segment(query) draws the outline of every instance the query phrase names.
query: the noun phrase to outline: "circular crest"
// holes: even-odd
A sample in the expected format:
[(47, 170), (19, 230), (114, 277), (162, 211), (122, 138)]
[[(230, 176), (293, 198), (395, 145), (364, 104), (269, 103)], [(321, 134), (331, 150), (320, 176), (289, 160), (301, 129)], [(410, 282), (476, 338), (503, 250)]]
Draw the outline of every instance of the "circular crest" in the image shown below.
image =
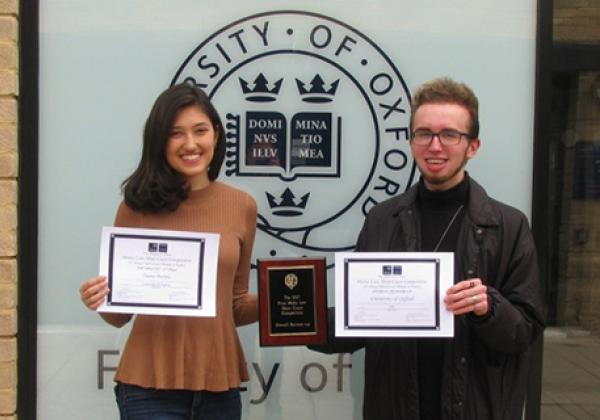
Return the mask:
[(285, 256), (315, 254), (352, 249), (365, 215), (372, 206), (404, 191), (412, 184), (415, 168), (409, 149), (410, 94), (399, 71), (385, 53), (372, 41), (353, 27), (330, 17), (303, 11), (274, 11), (246, 17), (230, 24), (208, 37), (191, 53), (177, 71), (172, 83), (194, 83), (205, 90), (219, 111), (225, 125), (227, 148), (222, 174), (226, 181), (251, 193), (257, 201), (259, 235), (256, 242), (257, 255), (278, 255)]

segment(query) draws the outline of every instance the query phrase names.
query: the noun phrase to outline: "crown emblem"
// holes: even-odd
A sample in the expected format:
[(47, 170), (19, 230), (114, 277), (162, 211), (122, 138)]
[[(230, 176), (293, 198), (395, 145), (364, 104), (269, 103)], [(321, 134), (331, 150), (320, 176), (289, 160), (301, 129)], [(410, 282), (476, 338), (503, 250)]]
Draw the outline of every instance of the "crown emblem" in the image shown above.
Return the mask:
[(319, 74), (316, 74), (309, 84), (310, 84), (310, 89), (306, 89), (306, 84), (300, 80), (296, 79), (298, 90), (304, 102), (319, 103), (331, 102), (335, 94), (339, 83), (339, 79), (331, 83), (328, 89), (326, 89), (326, 84), (320, 76)]
[(270, 102), (275, 101), (281, 87), (283, 81), (283, 77), (274, 83), (272, 89), (269, 89), (269, 83), (265, 76), (260, 72), (253, 83), (253, 88), (249, 88), (249, 83), (240, 77), (239, 79), (243, 94), (245, 95), (247, 101), (256, 102)]
[(298, 200), (294, 199), (296, 198), (292, 191), (287, 187), (281, 195), (278, 203), (274, 196), (266, 192), (268, 202), (273, 214), (283, 216), (296, 216), (302, 214), (307, 203), (310, 193), (307, 193)]

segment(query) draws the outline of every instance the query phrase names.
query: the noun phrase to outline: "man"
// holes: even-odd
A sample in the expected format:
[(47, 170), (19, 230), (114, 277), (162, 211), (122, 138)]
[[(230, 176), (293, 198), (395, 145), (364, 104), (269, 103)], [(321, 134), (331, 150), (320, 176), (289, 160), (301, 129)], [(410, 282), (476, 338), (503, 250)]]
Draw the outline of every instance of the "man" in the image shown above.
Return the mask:
[(543, 310), (535, 247), (525, 216), (519, 211), (489, 197), (481, 186), (469, 177), (465, 169), (468, 160), (476, 156), (480, 146), (477, 98), (466, 85), (445, 78), (430, 81), (419, 88), (413, 99), (411, 122), (411, 152), (421, 173), (420, 181), (405, 193), (377, 205), (369, 212), (359, 236), (356, 251), (453, 251), (455, 256), (455, 283), (447, 292), (444, 301), (448, 310), (455, 314), (454, 338), (389, 339), (366, 339), (359, 341), (331, 337), (331, 346), (312, 349), (327, 352), (350, 352), (365, 346), (365, 378), (363, 412), (364, 420), (489, 419), (517, 420), (521, 418), (526, 390), (530, 344), (543, 329)]

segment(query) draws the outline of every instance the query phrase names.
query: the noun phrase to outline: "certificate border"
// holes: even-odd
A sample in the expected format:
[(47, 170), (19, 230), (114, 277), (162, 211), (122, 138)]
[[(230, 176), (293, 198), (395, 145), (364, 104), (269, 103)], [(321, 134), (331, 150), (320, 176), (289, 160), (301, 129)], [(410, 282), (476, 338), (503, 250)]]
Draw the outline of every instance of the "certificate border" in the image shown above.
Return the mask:
[[(166, 308), (202, 309), (202, 293), (204, 262), (204, 258), (205, 238), (192, 238), (177, 236), (162, 236), (134, 234), (110, 233), (109, 253), (108, 276), (107, 274), (109, 291), (106, 302), (107, 306), (117, 307), (121, 306), (128, 307), (143, 307)], [(113, 265), (115, 242), (117, 238), (128, 238), (148, 240), (165, 241), (175, 241), (198, 242), (200, 246), (199, 255), (199, 261), (197, 297), (196, 304), (190, 305), (161, 304), (151, 303), (119, 302), (113, 302), (112, 297), (113, 271)]]
[[(439, 298), (440, 276), (440, 258), (427, 258), (423, 259), (415, 258), (380, 258), (376, 259), (370, 258), (344, 258), (344, 324), (345, 330), (403, 330), (407, 331), (412, 330), (440, 330), (441, 326), (440, 317)], [(435, 326), (419, 326), (415, 325), (409, 326), (380, 326), (376, 325), (362, 326), (352, 326), (349, 322), (349, 304), (348, 300), (349, 282), (348, 267), (351, 262), (399, 263), (405, 262), (432, 263), (435, 265), (435, 291), (434, 295), (435, 303)]]

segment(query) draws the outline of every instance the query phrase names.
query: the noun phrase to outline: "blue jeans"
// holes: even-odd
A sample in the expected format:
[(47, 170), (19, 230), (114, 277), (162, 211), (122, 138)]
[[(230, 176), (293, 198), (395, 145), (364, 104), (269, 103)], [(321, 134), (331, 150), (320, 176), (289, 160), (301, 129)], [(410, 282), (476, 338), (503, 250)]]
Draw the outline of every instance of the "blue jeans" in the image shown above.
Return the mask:
[(119, 383), (115, 386), (115, 393), (121, 420), (241, 420), (241, 405), (240, 390), (236, 388), (222, 392), (175, 390), (164, 390), (143, 388), (136, 386)]

